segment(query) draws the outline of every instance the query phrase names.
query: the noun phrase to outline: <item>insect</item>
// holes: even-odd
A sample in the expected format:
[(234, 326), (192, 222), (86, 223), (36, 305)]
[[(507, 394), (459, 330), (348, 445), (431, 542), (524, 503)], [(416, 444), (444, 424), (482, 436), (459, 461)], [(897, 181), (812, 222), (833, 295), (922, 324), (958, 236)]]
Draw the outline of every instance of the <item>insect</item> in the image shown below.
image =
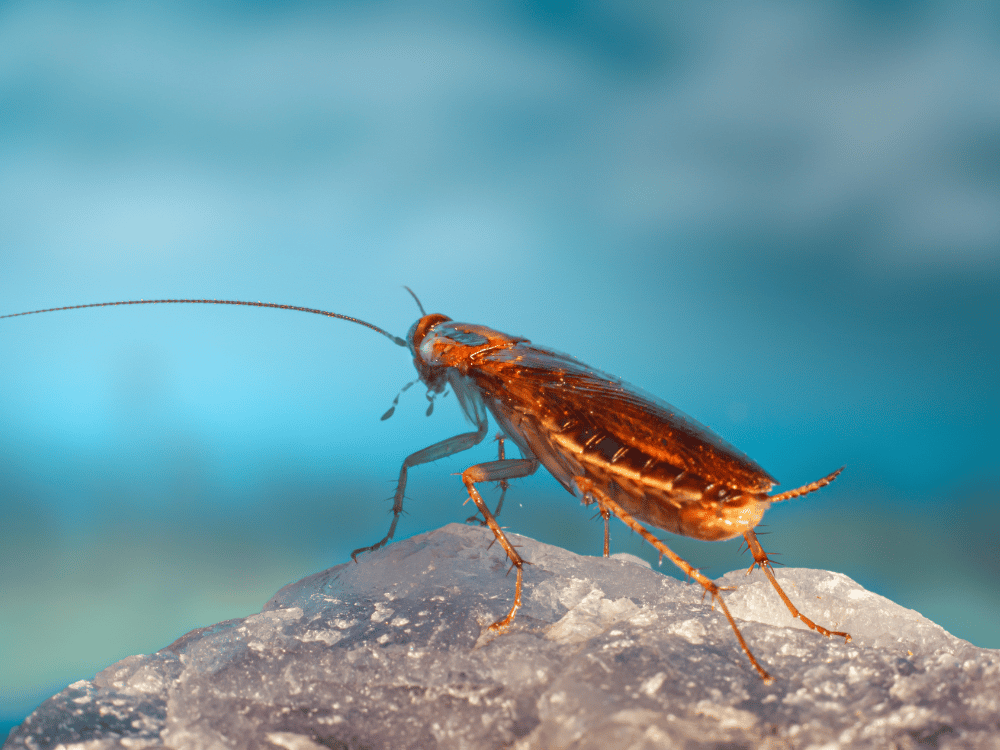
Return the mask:
[[(404, 340), (360, 319), (316, 309), (271, 303), (192, 299), (139, 300), (69, 306), (0, 316), (4, 318), (82, 308), (145, 304), (216, 304), (274, 308), (319, 314), (363, 325), (408, 348), (430, 401), (450, 387), (475, 430), (450, 437), (407, 456), (400, 469), (389, 530), (380, 542), (352, 551), (352, 558), (385, 545), (393, 538), (401, 514), (409, 469), (467, 450), (483, 441), (488, 432), (488, 415), (492, 415), (501, 431), (498, 460), (469, 466), (461, 475), (469, 496), (516, 570), (514, 601), (507, 614), (489, 627), (502, 631), (511, 624), (522, 601), (524, 560), (496, 522), (504, 496), (492, 514), (477, 489), (478, 483), (499, 482), (505, 493), (509, 480), (529, 476), (542, 466), (585, 505), (595, 504), (604, 520), (604, 555), (609, 555), (609, 520), (615, 515), (704, 588), (726, 617), (742, 649), (763, 680), (773, 679), (755, 658), (724, 601), (719, 587), (671, 550), (642, 524), (705, 541), (727, 540), (742, 535), (755, 560), (747, 573), (760, 566), (792, 615), (820, 634), (851, 639), (849, 634), (818, 626), (795, 607), (774, 577), (771, 562), (753, 531), (770, 504), (806, 495), (832, 482), (843, 468), (811, 483), (776, 495), (767, 494), (777, 482), (756, 463), (701, 424), (661, 400), (569, 356), (481, 325), (456, 322), (442, 314), (427, 314), (414, 294), (421, 313)], [(522, 458), (506, 458), (503, 440), (508, 439), (518, 447)], [(383, 419), (392, 415), (398, 396)]]

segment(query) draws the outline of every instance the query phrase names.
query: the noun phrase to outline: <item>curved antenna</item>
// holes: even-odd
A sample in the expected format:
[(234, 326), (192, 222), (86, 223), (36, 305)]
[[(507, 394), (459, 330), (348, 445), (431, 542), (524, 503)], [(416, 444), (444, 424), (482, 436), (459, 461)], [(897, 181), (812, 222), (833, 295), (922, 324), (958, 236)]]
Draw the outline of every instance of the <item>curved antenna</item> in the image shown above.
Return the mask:
[(426, 316), (426, 313), (418, 297), (409, 287), (404, 285), (404, 289), (405, 289), (409, 292), (416, 302), (420, 311), (422, 316)]
[(405, 341), (370, 323), (353, 317), (317, 309), (283, 304), (230, 300), (188, 299), (162, 299), (160, 300), (136, 300), (86, 304), (53, 308), (3, 315), (0, 319), (58, 311), (109, 306), (150, 304), (203, 304), (236, 305), (298, 311), (336, 318), (359, 324), (385, 336), (398, 345), (405, 348), (407, 345)]

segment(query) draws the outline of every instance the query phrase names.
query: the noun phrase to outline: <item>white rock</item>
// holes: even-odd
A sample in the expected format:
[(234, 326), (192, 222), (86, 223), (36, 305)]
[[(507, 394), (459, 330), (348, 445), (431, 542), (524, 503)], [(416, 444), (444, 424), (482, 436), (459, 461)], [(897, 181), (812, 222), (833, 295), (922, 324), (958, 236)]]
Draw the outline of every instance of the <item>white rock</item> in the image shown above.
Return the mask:
[(853, 633), (852, 643), (821, 637), (794, 621), (761, 574), (729, 573), (719, 583), (740, 586), (725, 596), (752, 650), (777, 680), (764, 684), (745, 658), (723, 616), (702, 599), (701, 589), (624, 560), (583, 557), (512, 534), (526, 559), (524, 604), (510, 632), (499, 636), (486, 629), (511, 603), (514, 580), (501, 550), (484, 529), (455, 524), (390, 546), (283, 588), (258, 614), (193, 631), (154, 655), (129, 657), (49, 699), (12, 733), (4, 748), (269, 748), (573, 748), (796, 747), (998, 747), (1000, 735), (1000, 651), (979, 649), (952, 636), (923, 617), (867, 591), (839, 573), (784, 568), (777, 573), (792, 600), (817, 622)]

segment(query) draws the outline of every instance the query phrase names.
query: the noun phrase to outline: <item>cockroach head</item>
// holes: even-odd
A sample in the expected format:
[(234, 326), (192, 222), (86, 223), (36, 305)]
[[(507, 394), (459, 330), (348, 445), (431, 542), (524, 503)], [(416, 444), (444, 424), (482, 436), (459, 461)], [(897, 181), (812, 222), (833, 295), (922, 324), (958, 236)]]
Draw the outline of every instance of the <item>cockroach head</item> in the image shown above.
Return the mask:
[(418, 358), (418, 351), (421, 343), (431, 329), (440, 323), (450, 321), (450, 318), (442, 314), (430, 314), (422, 317), (415, 322), (411, 327), (407, 335), (407, 344), (414, 357)]
[(407, 334), (407, 344), (413, 356), (414, 365), (422, 382), (426, 385), (431, 392), (442, 392), (445, 386), (446, 379), (442, 368), (431, 365), (420, 352), (420, 346), (430, 331), (436, 326), (451, 319), (443, 314), (429, 314), (422, 317), (415, 322)]

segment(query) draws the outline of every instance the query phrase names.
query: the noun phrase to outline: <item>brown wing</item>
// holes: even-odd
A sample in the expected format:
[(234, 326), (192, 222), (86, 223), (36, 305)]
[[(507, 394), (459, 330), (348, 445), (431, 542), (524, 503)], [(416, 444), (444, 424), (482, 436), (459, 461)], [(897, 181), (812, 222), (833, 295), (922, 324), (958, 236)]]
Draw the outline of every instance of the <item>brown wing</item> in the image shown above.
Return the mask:
[(624, 460), (633, 465), (655, 465), (660, 463), (698, 475), (706, 480), (744, 491), (767, 492), (776, 481), (751, 459), (694, 419), (662, 400), (562, 353), (520, 342), (515, 347), (486, 354), (467, 373), (481, 388), (510, 409), (549, 425), (549, 429), (580, 435), (580, 442), (605, 454), (609, 460)]

